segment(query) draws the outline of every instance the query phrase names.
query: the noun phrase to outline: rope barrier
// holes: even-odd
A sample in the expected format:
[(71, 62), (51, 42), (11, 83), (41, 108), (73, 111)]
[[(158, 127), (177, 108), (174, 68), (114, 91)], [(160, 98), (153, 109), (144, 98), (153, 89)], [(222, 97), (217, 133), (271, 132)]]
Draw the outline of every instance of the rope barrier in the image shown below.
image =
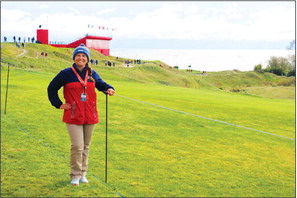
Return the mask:
[(169, 108), (154, 104), (138, 100), (134, 99), (119, 95), (115, 94), (115, 96), (121, 97), (129, 100), (145, 104), (169, 110), (193, 116), (208, 120), (220, 123), (245, 129), (252, 131), (258, 132), (261, 133), (278, 137), (295, 141), (295, 139), (279, 135), (263, 131), (255, 129), (254, 129), (247, 127), (238, 125), (231, 123), (210, 118), (209, 118), (202, 116), (193, 114), (186, 112), (181, 111)]
[(115, 96), (116, 96), (133, 101), (149, 105), (164, 109), (169, 110), (176, 112), (193, 116), (208, 120), (216, 122), (233, 126), (249, 130), (253, 131), (270, 135), (287, 139), (291, 140), (295, 140), (295, 139), (279, 135), (267, 132), (254, 129), (238, 125), (230, 123), (227, 122), (214, 119), (205, 117), (204, 116), (196, 115), (191, 113), (185, 112), (178, 110), (173, 109), (150, 103), (138, 100), (115, 94)]

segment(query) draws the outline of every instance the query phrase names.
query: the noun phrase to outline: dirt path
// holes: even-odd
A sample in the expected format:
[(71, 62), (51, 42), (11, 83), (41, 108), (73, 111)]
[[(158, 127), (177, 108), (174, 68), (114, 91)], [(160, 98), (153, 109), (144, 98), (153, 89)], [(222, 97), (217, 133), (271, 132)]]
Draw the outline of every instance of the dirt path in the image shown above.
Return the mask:
[(27, 50), (25, 49), (22, 50), (24, 51), (16, 56), (17, 57), (21, 56), (27, 53)]

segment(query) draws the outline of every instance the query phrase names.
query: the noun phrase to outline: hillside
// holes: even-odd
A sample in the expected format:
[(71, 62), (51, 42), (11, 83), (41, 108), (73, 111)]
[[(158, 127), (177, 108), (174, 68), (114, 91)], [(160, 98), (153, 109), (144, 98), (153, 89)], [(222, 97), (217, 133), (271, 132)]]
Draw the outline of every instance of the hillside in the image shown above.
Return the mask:
[[(285, 90), (289, 90), (290, 94), (289, 98), (294, 98), (294, 93), (295, 77), (284, 77), (278, 76), (268, 73), (259, 73), (251, 71), (243, 72), (237, 70), (217, 72), (210, 72), (203, 76), (201, 72), (195, 71), (192, 73), (186, 71), (174, 69), (160, 61), (154, 61), (142, 60), (141, 64), (132, 64), (128, 69), (124, 61), (130, 59), (127, 57), (121, 57), (105, 56), (92, 49), (91, 51), (91, 58), (95, 60), (99, 60), (99, 65), (91, 65), (105, 79), (120, 81), (132, 81), (142, 83), (149, 83), (192, 88), (203, 88), (218, 89), (252, 95), (258, 95), (259, 89), (263, 91), (263, 87), (268, 87), (271, 92), (279, 86), (286, 86)], [(52, 73), (56, 73), (62, 69), (68, 67), (72, 64), (72, 60), (71, 60), (73, 49), (69, 48), (56, 48), (51, 46), (38, 44), (27, 43), (24, 49), (22, 48), (17, 48), (14, 43), (1, 43), (1, 60), (12, 64), (18, 67), (38, 71)], [(108, 61), (115, 64), (115, 67), (109, 67), (104, 63)], [(40, 55), (42, 51), (47, 52), (48, 56), (44, 58)]]
[[(117, 67), (106, 67), (103, 61), (94, 67), (106, 81), (115, 87), (117, 95), (106, 98), (105, 94), (98, 92), (97, 100), (100, 123), (96, 124), (92, 139), (87, 177), (89, 181), (89, 185), (70, 186), (69, 159), (71, 144), (65, 125), (62, 121), (63, 110), (54, 108), (49, 102), (46, 87), (59, 70), (71, 66), (72, 49), (60, 49), (42, 45), (30, 44), (25, 50), (16, 48), (13, 44), (2, 44), (2, 61), (10, 62), (23, 69), (11, 67), (9, 83), (7, 77), (7, 63), (1, 64), (1, 146), (1, 196), (6, 197), (294, 197), (296, 193), (296, 152), (295, 145), (296, 131), (295, 100), (286, 98), (281, 99), (280, 95), (288, 96), (288, 92), (294, 94), (294, 87), (277, 85), (293, 78), (247, 72), (230, 71), (209, 73), (203, 76), (198, 72), (188, 73), (183, 71), (159, 67), (160, 61), (149, 61), (131, 68), (122, 67), (124, 58), (105, 57), (92, 50), (92, 58), (103, 60), (115, 61)], [(35, 57), (37, 51), (43, 50), (48, 53), (48, 58)], [(106, 145), (108, 145), (108, 169), (105, 165)], [(108, 170), (108, 182), (104, 182), (106, 170)], [(108, 120), (108, 137), (106, 133), (106, 120)], [(250, 95), (251, 91), (256, 92), (257, 97)], [(64, 92), (60, 88), (59, 95)]]

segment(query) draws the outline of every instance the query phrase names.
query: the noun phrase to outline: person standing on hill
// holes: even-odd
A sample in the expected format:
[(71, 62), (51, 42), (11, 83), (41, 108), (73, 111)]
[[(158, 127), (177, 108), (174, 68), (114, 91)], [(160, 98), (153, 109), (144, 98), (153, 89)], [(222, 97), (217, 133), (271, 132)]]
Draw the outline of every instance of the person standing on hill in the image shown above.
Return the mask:
[[(96, 101), (96, 95), (95, 88), (111, 96), (115, 93), (114, 88), (101, 79), (99, 75), (88, 65), (90, 58), (90, 50), (82, 44), (74, 50), (72, 57), (74, 61), (72, 67), (63, 70), (55, 76), (48, 86), (48, 97), (52, 105), (58, 109), (64, 109), (63, 121), (66, 125), (71, 141), (71, 150), (70, 159), (71, 173), (70, 173), (72, 185), (79, 185), (79, 183), (89, 183), (86, 177), (86, 173), (88, 168), (88, 156), (92, 133), (95, 125), (98, 121), (98, 115)], [(63, 86), (64, 90), (63, 92), (65, 100), (65, 104), (61, 101), (58, 95), (58, 90)]]

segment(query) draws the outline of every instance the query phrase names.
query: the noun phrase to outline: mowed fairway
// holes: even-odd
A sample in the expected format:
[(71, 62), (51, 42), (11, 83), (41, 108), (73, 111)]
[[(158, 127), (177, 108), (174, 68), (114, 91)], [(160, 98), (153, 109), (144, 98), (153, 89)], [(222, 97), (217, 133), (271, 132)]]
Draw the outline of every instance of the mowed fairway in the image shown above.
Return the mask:
[[(102, 76), (102, 78), (115, 87), (118, 96), (109, 97), (109, 140), (108, 185), (104, 185), (105, 149), (105, 95), (98, 93), (99, 114), (101, 122), (95, 127), (90, 153), (88, 178), (91, 183), (77, 187), (70, 186), (69, 167), (69, 154), (70, 142), (65, 124), (61, 122), (62, 112), (51, 106), (47, 98), (47, 87), (54, 74), (31, 72), (11, 68), (8, 98), (7, 114), (4, 116), (4, 106), (7, 68), (2, 67), (1, 80), (1, 189), (3, 197), (116, 197), (120, 196), (133, 197), (295, 197), (295, 139), (295, 113), (295, 101), (286, 99), (269, 99), (224, 92), (224, 91), (163, 86), (155, 84), (144, 84), (121, 81), (109, 81)], [(255, 129), (290, 138), (288, 139), (245, 129), (173, 111), (119, 97), (123, 96), (177, 110)]]

